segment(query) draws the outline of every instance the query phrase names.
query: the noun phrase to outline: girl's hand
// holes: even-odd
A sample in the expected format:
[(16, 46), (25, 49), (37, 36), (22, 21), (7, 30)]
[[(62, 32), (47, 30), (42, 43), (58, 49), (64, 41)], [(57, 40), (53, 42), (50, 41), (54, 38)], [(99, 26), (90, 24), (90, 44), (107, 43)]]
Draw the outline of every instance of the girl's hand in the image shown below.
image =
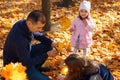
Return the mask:
[(87, 19), (83, 19), (83, 23), (87, 25), (88, 25), (88, 20)]
[(72, 28), (70, 28), (70, 32), (76, 31)]
[(57, 80), (65, 80), (65, 75), (59, 74), (57, 78)]

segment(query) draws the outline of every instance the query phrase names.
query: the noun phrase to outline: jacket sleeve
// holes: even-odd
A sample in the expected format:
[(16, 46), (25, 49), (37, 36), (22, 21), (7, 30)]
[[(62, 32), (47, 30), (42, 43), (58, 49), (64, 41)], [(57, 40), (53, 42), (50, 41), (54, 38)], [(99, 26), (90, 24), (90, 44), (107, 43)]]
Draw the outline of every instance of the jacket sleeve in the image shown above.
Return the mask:
[(53, 41), (49, 38), (45, 36), (41, 33), (40, 32), (37, 32), (33, 33), (35, 39), (38, 40), (43, 44), (47, 45), (51, 45)]
[(17, 44), (19, 43), (19, 45), (15, 45), (15, 50), (16, 54), (19, 59), (20, 63), (21, 61), (23, 65), (27, 66), (31, 66), (37, 64), (39, 64), (43, 62), (47, 59), (48, 55), (46, 54), (48, 53), (40, 54), (38, 56), (32, 57), (30, 55), (30, 49), (28, 43), (27, 45), (25, 41), (17, 41), (15, 42), (14, 43), (14, 44), (18, 43)]
[(104, 80), (114, 80), (114, 79), (111, 73), (105, 66), (101, 64), (100, 66), (99, 73), (103, 79)]

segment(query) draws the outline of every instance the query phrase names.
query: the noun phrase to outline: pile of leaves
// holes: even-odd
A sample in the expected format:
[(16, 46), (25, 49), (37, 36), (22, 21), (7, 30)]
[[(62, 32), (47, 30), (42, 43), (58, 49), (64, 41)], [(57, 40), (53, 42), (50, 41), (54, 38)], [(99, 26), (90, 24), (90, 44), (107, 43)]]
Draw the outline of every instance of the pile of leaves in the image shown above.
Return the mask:
[(5, 80), (27, 80), (27, 76), (25, 70), (26, 72), (26, 67), (24, 67), (21, 63), (17, 63), (13, 64), (15, 63), (11, 63), (2, 68), (1, 75), (1, 76), (5, 78)]
[[(95, 29), (93, 35), (93, 41), (94, 41), (92, 46), (90, 49), (90, 55), (88, 55), (88, 59), (92, 59), (97, 61), (100, 63), (104, 64), (112, 73), (115, 79), (116, 80), (120, 80), (120, 50), (120, 25), (120, 11), (119, 4), (120, 6), (120, 1), (110, 0), (106, 1), (102, 0), (103, 1), (97, 0), (91, 0), (92, 2), (91, 16), (96, 24)], [(47, 34), (49, 37), (58, 42), (58, 48), (57, 46), (58, 54), (55, 58), (52, 58), (50, 56), (44, 65), (45, 66), (47, 66), (51, 68), (52, 69), (50, 72), (44, 73), (47, 74), (52, 80), (56, 80), (57, 77), (60, 73), (65, 74), (66, 74), (66, 70), (64, 62), (64, 60), (69, 54), (73, 53), (73, 50), (70, 44), (71, 33), (69, 31), (69, 27), (72, 21), (78, 14), (79, 3), (76, 3), (75, 6), (67, 8), (61, 7), (57, 7), (53, 6), (52, 9), (51, 17), (52, 19), (52, 24), (56, 23), (58, 24), (54, 26), (58, 29), (57, 31), (49, 32)], [(30, 2), (20, 1), (19, 4), (14, 1), (9, 3), (12, 3), (8, 5), (8, 2), (6, 1), (2, 2), (0, 4), (2, 7), (0, 14), (1, 15), (0, 20), (0, 49), (3, 49), (4, 42), (9, 31), (14, 23), (18, 20), (22, 18), (25, 18), (29, 11), (30, 11), (36, 8), (37, 10), (40, 5), (37, 5), (35, 4), (39, 2)], [(4, 4), (9, 7), (7, 11)], [(82, 52), (79, 53), (82, 55)], [(0, 62), (1, 64), (2, 66), (2, 62)], [(26, 6), (27, 8), (27, 9), (25, 8)]]

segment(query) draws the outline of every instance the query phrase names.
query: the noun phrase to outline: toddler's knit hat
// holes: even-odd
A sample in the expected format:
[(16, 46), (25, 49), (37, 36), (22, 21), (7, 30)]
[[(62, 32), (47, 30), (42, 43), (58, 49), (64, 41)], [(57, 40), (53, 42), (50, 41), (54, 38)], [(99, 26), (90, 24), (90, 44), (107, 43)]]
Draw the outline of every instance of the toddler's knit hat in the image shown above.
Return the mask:
[(84, 0), (84, 1), (80, 3), (79, 10), (84, 9), (88, 11), (88, 13), (90, 13), (91, 5), (92, 4), (88, 1), (86, 1)]

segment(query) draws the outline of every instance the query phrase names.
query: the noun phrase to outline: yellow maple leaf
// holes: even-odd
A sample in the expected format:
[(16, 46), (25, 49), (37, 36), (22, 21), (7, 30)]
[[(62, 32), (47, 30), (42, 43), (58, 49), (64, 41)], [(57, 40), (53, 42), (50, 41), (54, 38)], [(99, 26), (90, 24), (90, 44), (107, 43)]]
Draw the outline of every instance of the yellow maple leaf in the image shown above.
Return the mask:
[(59, 22), (59, 24), (63, 27), (58, 28), (63, 31), (63, 30), (67, 30), (70, 26), (71, 24), (71, 20), (70, 19), (66, 17), (62, 17)]
[(68, 73), (68, 69), (65, 65), (61, 70), (60, 73), (64, 75), (66, 75)]
[(26, 73), (24, 72), (19, 72), (18, 70), (14, 70), (12, 73), (11, 77), (10, 75), (10, 80), (26, 80)]
[(61, 52), (63, 48), (64, 44), (63, 42), (58, 42), (58, 45), (57, 50)]
[(26, 71), (25, 73), (26, 68), (27, 67), (25, 67), (20, 63), (11, 63), (3, 67), (1, 73), (0, 73), (2, 77), (6, 78), (4, 79), (7, 80), (27, 80)]

